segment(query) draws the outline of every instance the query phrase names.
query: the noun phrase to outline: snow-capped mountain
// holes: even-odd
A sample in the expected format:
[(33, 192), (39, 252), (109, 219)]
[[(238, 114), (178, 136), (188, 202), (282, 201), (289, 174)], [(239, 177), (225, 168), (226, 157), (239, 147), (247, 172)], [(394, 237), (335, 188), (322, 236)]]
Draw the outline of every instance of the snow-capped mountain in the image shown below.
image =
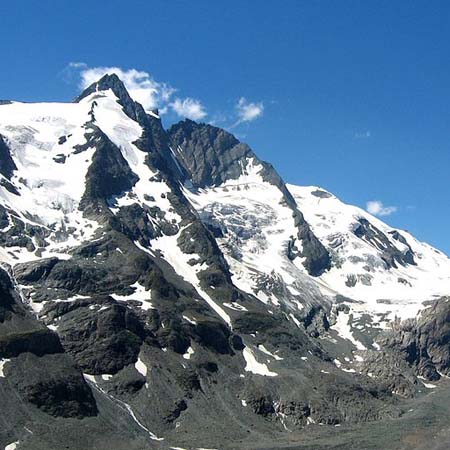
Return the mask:
[[(420, 242), (405, 231), (392, 228), (360, 208), (345, 204), (322, 188), (285, 185), (267, 175), (268, 169), (249, 149), (239, 152), (237, 173), (227, 173), (223, 169), (227, 163), (210, 163), (222, 159), (222, 152), (214, 140), (204, 138), (199, 150), (186, 145), (187, 138), (197, 144), (205, 132), (204, 127), (190, 123), (188, 136), (179, 136), (178, 124), (168, 131), (173, 135), (181, 161), (196, 173), (201, 160), (207, 176), (211, 173), (207, 168), (216, 165), (222, 168), (220, 178), (198, 181), (194, 177), (195, 189), (189, 184), (184, 191), (204, 222), (211, 228), (230, 266), (234, 283), (242, 290), (254, 295), (264, 303), (276, 305), (287, 304), (294, 310), (302, 311), (306, 303), (323, 302), (328, 297), (332, 303), (337, 294), (358, 302), (351, 307), (359, 313), (368, 313), (384, 325), (398, 317), (404, 319), (416, 316), (426, 302), (450, 294), (450, 259), (444, 254), (425, 243)], [(323, 246), (328, 254), (321, 259), (321, 265), (312, 273), (305, 269), (304, 258), (300, 255), (304, 241), (297, 239), (296, 211), (300, 211), (314, 236)]]
[(326, 190), (316, 187), (302, 187), (290, 185), (288, 187), (315, 234), (328, 251), (332, 259), (331, 269), (320, 276), (320, 282), (326, 289), (364, 303), (363, 309), (373, 314), (389, 312), (388, 319), (392, 320), (395, 315), (401, 318), (414, 317), (423, 307), (423, 303), (449, 294), (450, 278), (450, 260), (445, 254), (425, 243), (419, 241), (406, 231), (392, 228), (360, 208), (345, 204)]
[(5, 405), (0, 415), (5, 426), (0, 432), (0, 445), (17, 445), (19, 449), (102, 448), (270, 448), (266, 445), (287, 446), (308, 425), (320, 439), (320, 425), (339, 426), (403, 416), (406, 400), (450, 373), (446, 325), (448, 311), (446, 295), (450, 295), (450, 259), (403, 231), (392, 228), (358, 208), (344, 204), (323, 188), (286, 185), (274, 168), (224, 129), (185, 120), (165, 131), (157, 111), (147, 111), (130, 97), (117, 75), (106, 75), (70, 103), (0, 103), (0, 404)]

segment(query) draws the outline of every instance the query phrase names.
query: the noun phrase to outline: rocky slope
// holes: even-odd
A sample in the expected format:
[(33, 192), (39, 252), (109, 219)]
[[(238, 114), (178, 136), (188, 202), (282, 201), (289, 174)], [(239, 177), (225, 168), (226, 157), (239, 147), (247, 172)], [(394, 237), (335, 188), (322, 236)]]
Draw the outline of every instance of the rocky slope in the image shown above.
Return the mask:
[(146, 111), (132, 99), (116, 75), (106, 75), (71, 103), (27, 104), (13, 102), (0, 105), (0, 336), (0, 400), (7, 406), (0, 411), (0, 446), (19, 449), (158, 448), (264, 448), (292, 447), (308, 429), (313, 440), (329, 429), (404, 418), (410, 401), (448, 372), (448, 303), (440, 297), (449, 293), (450, 262), (447, 257), (404, 232), (390, 228), (361, 210), (345, 205), (323, 189), (287, 186), (271, 165), (259, 160), (250, 148), (222, 129), (186, 120), (164, 130), (157, 111)]

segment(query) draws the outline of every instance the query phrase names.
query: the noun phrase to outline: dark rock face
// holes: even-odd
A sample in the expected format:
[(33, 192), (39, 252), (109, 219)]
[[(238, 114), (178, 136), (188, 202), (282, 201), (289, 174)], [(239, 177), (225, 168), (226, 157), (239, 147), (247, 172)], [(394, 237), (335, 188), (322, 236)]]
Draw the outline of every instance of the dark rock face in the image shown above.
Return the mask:
[(397, 249), (381, 231), (374, 226), (365, 218), (360, 218), (358, 226), (354, 230), (354, 234), (361, 239), (366, 241), (381, 251), (383, 254), (382, 258), (386, 264), (387, 268), (398, 268), (398, 265), (402, 266), (411, 265), (416, 265), (414, 258), (414, 253), (404, 237), (399, 232), (394, 232), (391, 236), (402, 244), (406, 245), (408, 249), (404, 252)]
[(23, 353), (15, 359), (7, 375), (23, 399), (48, 414), (57, 417), (68, 417), (80, 418), (94, 416), (98, 413), (95, 400), (90, 389), (79, 370), (67, 355), (47, 355), (40, 357), (30, 353)]
[(398, 352), (402, 359), (419, 375), (430, 381), (437, 381), (442, 375), (450, 376), (450, 303), (448, 298), (442, 298), (423, 311), (420, 317), (397, 324), (390, 333), (381, 337), (380, 344), (385, 348)]
[(418, 383), (415, 375), (411, 368), (405, 360), (404, 356), (396, 347), (384, 348), (380, 351), (374, 352), (372, 351), (366, 352), (364, 360), (360, 367), (364, 374), (368, 374), (376, 380), (379, 387), (387, 392), (393, 392), (397, 395), (406, 398), (412, 398), (416, 394)]
[(205, 321), (199, 323), (195, 328), (195, 333), (194, 337), (204, 346), (213, 350), (220, 354), (231, 354), (232, 352), (229, 342), (230, 332), (228, 328), (221, 323)]
[(84, 148), (95, 147), (96, 150), (86, 176), (86, 189), (80, 204), (80, 209), (84, 210), (89, 209), (96, 211), (106, 208), (106, 202), (110, 198), (132, 188), (138, 178), (132, 171), (122, 154), (119, 148), (115, 146), (103, 132), (94, 125), (90, 125), (92, 133), (87, 134), (87, 142)]
[(289, 401), (285, 403), (280, 403), (277, 407), (276, 412), (286, 418), (287, 423), (295, 427), (301, 427), (306, 425), (308, 418), (311, 414), (311, 409), (309, 405), (303, 402)]
[[(74, 250), (72, 259), (66, 260), (60, 260), (55, 258), (43, 259), (36, 262), (15, 265), (15, 276), (20, 283), (27, 286), (32, 286), (37, 282), (35, 301), (55, 300), (76, 295), (97, 296), (114, 292), (130, 291), (130, 285), (134, 283), (141, 277), (148, 278), (161, 276), (160, 270), (152, 263), (147, 255), (136, 248), (131, 241), (124, 236), (112, 231), (94, 242), (87, 242)], [(124, 248), (123, 252), (116, 249)], [(158, 272), (157, 276), (154, 272)]]
[[(175, 125), (168, 131), (175, 148), (189, 173), (189, 179), (198, 187), (205, 187), (219, 185), (229, 179), (237, 179), (242, 173), (241, 163), (245, 158), (256, 157), (248, 146), (239, 142), (234, 136), (224, 130), (204, 124), (198, 124), (188, 119)], [(178, 147), (182, 148), (182, 152), (178, 151)]]
[(329, 193), (325, 191), (318, 189), (316, 190), (311, 192), (311, 196), (312, 195), (319, 198), (329, 198), (333, 196)]
[(354, 423), (372, 421), (391, 417), (399, 417), (400, 411), (395, 405), (388, 402), (381, 408), (367, 408), (366, 404), (379, 405), (380, 407), (384, 400), (389, 399), (389, 394), (385, 391), (374, 386), (371, 387), (362, 385), (351, 385), (344, 383), (337, 379), (334, 383), (330, 379), (324, 388), (322, 397), (314, 399), (310, 406), (311, 410), (311, 415), (320, 423), (331, 425), (341, 424), (347, 422)]
[(0, 135), (0, 173), (7, 178), (10, 179), (13, 173), (13, 171), (17, 169), (15, 164), (12, 158), (8, 147), (2, 135)]
[(64, 348), (74, 359), (84, 372), (94, 375), (109, 374), (115, 374), (124, 367), (137, 361), (141, 345), (146, 336), (146, 331), (136, 315), (132, 311), (110, 299), (99, 298), (91, 301), (80, 301), (69, 305), (65, 304), (57, 304), (52, 308), (46, 311), (59, 325), (59, 330)]
[[(49, 230), (44, 227), (37, 225), (26, 223), (19, 219), (15, 213), (10, 209), (0, 205), (0, 223), (3, 227), (3, 231), (0, 234), (0, 245), (7, 249), (10, 247), (18, 247), (25, 248), (30, 252), (35, 251), (37, 246), (43, 247), (47, 245), (44, 238), (49, 235)], [(18, 192), (11, 192), (17, 195), (18, 195)]]
[(18, 267), (15, 271), (16, 275), (20, 277), (23, 282), (27, 283), (31, 283), (40, 281), (47, 277), (55, 266), (60, 260), (57, 258), (47, 258), (49, 259), (44, 259), (21, 266)]
[(182, 400), (177, 401), (174, 406), (174, 408), (165, 418), (165, 420), (169, 423), (171, 423), (178, 419), (183, 411), (186, 411), (188, 407), (186, 402), (183, 398)]
[(85, 417), (97, 415), (97, 405), (92, 393), (85, 381), (79, 369), (65, 353), (56, 333), (52, 332), (31, 316), (19, 302), (19, 298), (8, 275), (4, 270), (0, 269), (0, 360), (5, 359), (9, 360), (4, 369), (5, 377), (10, 394), (19, 396), (22, 400), (37, 407), (41, 411), (55, 417)]
[[(304, 220), (303, 216), (298, 213), (298, 220), (299, 224), (297, 226), (299, 229), (298, 237), (303, 245), (303, 249), (300, 255), (305, 258), (304, 265), (310, 275), (315, 276), (319, 276), (331, 267), (331, 258), (329, 254), (313, 233), (307, 224)], [(292, 259), (294, 253), (289, 255)]]
[(13, 289), (10, 277), (6, 271), (0, 269), (0, 323), (2, 323), (7, 319), (11, 319), (11, 314), (14, 309), (15, 300), (13, 296)]
[(188, 331), (185, 327), (184, 328), (179, 320), (170, 320), (166, 326), (165, 324), (165, 328), (160, 328), (157, 332), (157, 337), (158, 341), (163, 348), (168, 348), (175, 352), (179, 354), (184, 354), (187, 350), (190, 345), (190, 339)]
[(16, 357), (23, 353), (31, 353), (37, 356), (42, 356), (46, 354), (62, 353), (63, 349), (59, 340), (58, 335), (45, 329), (39, 329), (33, 330), (18, 331), (14, 333), (9, 333), (5, 336), (0, 337), (0, 354), (7, 358)]
[(307, 308), (302, 315), (302, 321), (305, 328), (312, 337), (318, 337), (325, 334), (329, 330), (330, 326), (326, 310), (324, 308), (317, 306), (312, 306)]
[(271, 397), (263, 394), (259, 396), (250, 397), (247, 401), (250, 406), (255, 414), (261, 415), (265, 417), (269, 416), (275, 413), (274, 401)]
[(377, 341), (381, 349), (377, 351), (365, 351), (364, 359), (359, 368), (362, 372), (370, 375), (377, 383), (377, 387), (387, 392), (392, 392), (401, 397), (412, 398), (423, 388), (423, 383), (419, 379), (435, 382), (450, 374), (450, 306), (449, 299), (445, 297), (431, 303), (428, 308), (424, 309), (418, 318), (394, 323), (391, 329), (378, 335)]
[(144, 386), (146, 382), (146, 378), (142, 374), (138, 373), (134, 367), (130, 365), (126, 367), (117, 374), (114, 378), (114, 382), (110, 382), (105, 387), (113, 396), (122, 397), (126, 398), (137, 394)]

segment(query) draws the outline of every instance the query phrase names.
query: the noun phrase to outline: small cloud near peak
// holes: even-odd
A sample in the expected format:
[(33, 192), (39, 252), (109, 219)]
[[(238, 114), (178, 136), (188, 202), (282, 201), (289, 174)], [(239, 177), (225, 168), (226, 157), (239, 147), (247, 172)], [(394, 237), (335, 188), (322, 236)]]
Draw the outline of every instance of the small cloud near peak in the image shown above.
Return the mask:
[(179, 116), (188, 118), (192, 120), (200, 120), (204, 118), (207, 114), (204, 107), (200, 101), (196, 99), (191, 98), (187, 98), (183, 99), (176, 98), (170, 105), (171, 107)]
[(200, 100), (188, 97), (186, 98), (177, 98), (172, 101), (172, 98), (177, 89), (173, 88), (169, 83), (158, 81), (148, 72), (138, 70), (133, 68), (129, 69), (113, 66), (106, 66), (90, 67), (86, 64), (82, 62), (73, 62), (68, 65), (68, 70), (74, 72), (78, 75), (80, 88), (84, 89), (97, 81), (106, 74), (110, 74), (114, 73), (121, 79), (132, 98), (142, 104), (145, 110), (150, 111), (158, 108), (163, 115), (170, 110), (180, 117), (186, 117), (196, 120), (203, 118), (207, 115), (206, 111)]
[(234, 127), (242, 123), (247, 122), (251, 122), (262, 116), (264, 111), (264, 106), (263, 102), (249, 102), (245, 97), (241, 97), (238, 101), (235, 107), (237, 115), (237, 120), (232, 127)]
[(366, 205), (366, 210), (371, 214), (375, 216), (388, 216), (398, 211), (398, 207), (394, 206), (386, 206), (379, 200), (371, 200), (373, 201), (368, 201)]
[(370, 130), (365, 130), (367, 131), (359, 131), (354, 133), (354, 138), (357, 139), (368, 139), (372, 137)]

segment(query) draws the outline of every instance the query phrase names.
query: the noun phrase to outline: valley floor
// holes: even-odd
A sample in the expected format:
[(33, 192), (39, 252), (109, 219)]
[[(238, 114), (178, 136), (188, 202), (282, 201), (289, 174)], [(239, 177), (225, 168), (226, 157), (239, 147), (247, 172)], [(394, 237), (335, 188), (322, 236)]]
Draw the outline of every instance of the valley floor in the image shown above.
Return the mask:
[[(438, 383), (438, 388), (426, 392), (421, 396), (404, 403), (405, 412), (400, 418), (356, 425), (335, 427), (329, 426), (309, 425), (301, 431), (290, 433), (285, 433), (271, 437), (259, 432), (249, 433), (249, 439), (236, 442), (227, 442), (216, 436), (199, 436), (196, 443), (161, 445), (165, 450), (174, 449), (196, 450), (200, 448), (223, 450), (448, 450), (450, 446), (450, 380), (444, 379)], [(175, 434), (166, 438), (167, 443), (172, 442), (177, 442), (179, 437)]]

